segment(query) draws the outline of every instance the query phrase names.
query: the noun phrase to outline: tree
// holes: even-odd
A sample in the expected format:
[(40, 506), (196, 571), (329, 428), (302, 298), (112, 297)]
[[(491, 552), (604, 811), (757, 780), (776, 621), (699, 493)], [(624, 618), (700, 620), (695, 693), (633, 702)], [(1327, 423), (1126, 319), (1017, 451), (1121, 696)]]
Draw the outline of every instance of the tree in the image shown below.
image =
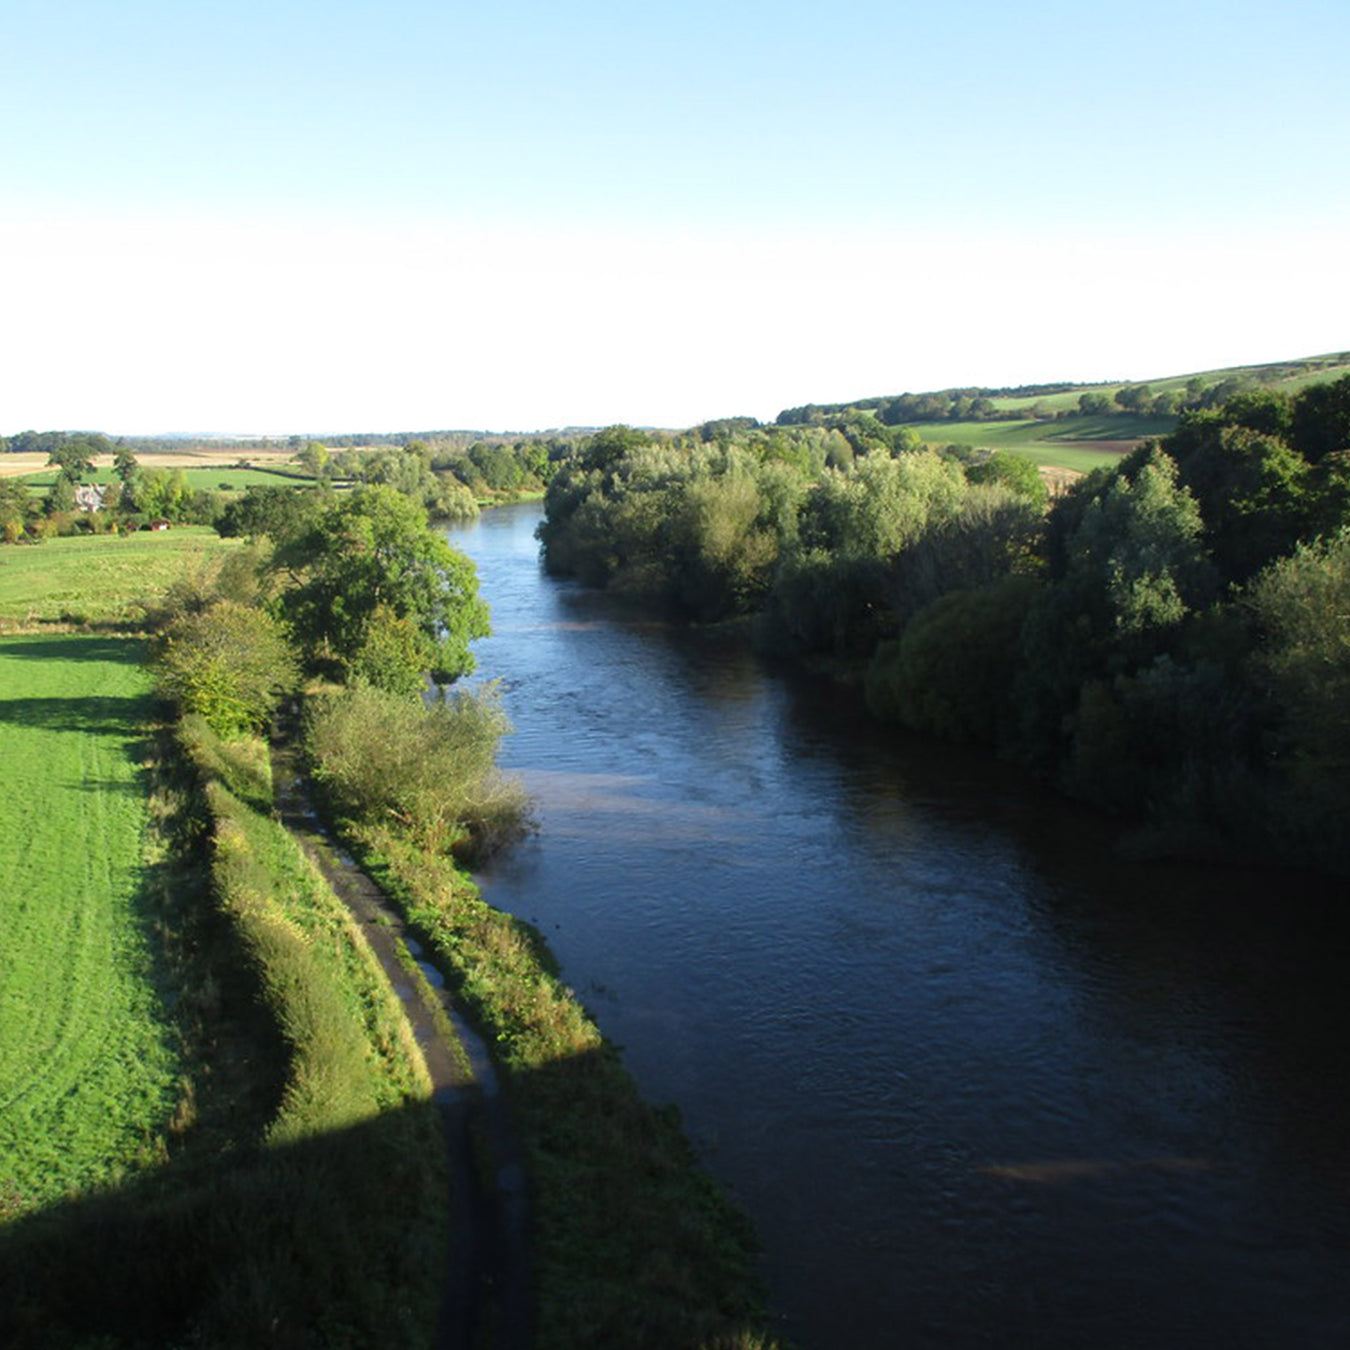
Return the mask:
[(1331, 453), (1350, 449), (1350, 376), (1328, 383), (1309, 386), (1298, 395), (1294, 403), (1292, 418), (1292, 437), (1294, 448), (1313, 464)]
[(222, 599), (201, 612), (185, 612), (167, 626), (157, 644), (155, 663), (160, 690), (185, 713), (201, 715), (218, 734), (227, 735), (259, 730), (266, 724), (282, 694), (294, 686), (299, 671), (295, 656), (279, 624), (263, 609)]
[(1350, 772), (1350, 529), (1300, 547), (1291, 555), (1276, 561), (1255, 579), (1244, 598), (1258, 630), (1258, 643), (1250, 661), (1256, 682), (1268, 696), (1276, 712), (1275, 765), (1290, 790), (1281, 822), (1300, 853), (1345, 868), (1349, 854), (1344, 827), (1350, 795), (1347, 791)]
[(453, 691), (430, 705), (370, 687), (350, 689), (315, 700), (308, 719), (307, 743), (319, 776), (347, 815), (383, 826), (396, 820), (421, 846), (435, 852), (451, 852), (466, 860), (479, 859), (518, 836), (529, 824), (528, 802), (518, 784), (497, 772), (494, 759), (501, 736), (510, 729), (494, 685), (475, 692)]
[(1034, 461), (1024, 456), (996, 451), (989, 459), (968, 466), (965, 470), (967, 481), (973, 484), (1001, 484), (1041, 508), (1046, 504), (1048, 493), (1045, 483)]
[(116, 452), (114, 463), (114, 470), (124, 487), (130, 487), (138, 471), (139, 462), (133, 451), (127, 447), (121, 445)]
[(217, 533), (224, 537), (269, 537), (278, 545), (307, 528), (315, 511), (319, 509), (320, 495), (311, 490), (254, 485), (247, 488), (242, 496), (230, 502), (216, 522)]
[(86, 440), (79, 438), (69, 438), (50, 449), (48, 464), (58, 466), (62, 477), (73, 483), (93, 472), (93, 450)]
[(1147, 384), (1125, 386), (1115, 392), (1115, 402), (1124, 411), (1134, 413), (1143, 413), (1150, 405), (1152, 398), (1151, 387)]
[(25, 522), (31, 510), (31, 499), (27, 488), (14, 480), (0, 479), (0, 537), (7, 543), (15, 542), (24, 535)]
[(301, 643), (319, 664), (334, 663), (343, 674), (351, 672), (368, 640), (377, 612), (384, 608), (393, 619), (408, 620), (422, 637), (416, 656), (419, 671), (428, 669), (438, 682), (448, 682), (475, 668), (468, 643), (489, 633), (487, 607), (480, 597), (473, 562), (429, 529), (425, 509), (390, 487), (369, 486), (357, 490), (312, 518), (307, 527), (277, 547), (272, 566), (292, 582), (280, 595), (281, 607)]
[(328, 447), (319, 441), (311, 440), (305, 446), (297, 458), (302, 468), (314, 478), (321, 481), (327, 482), (330, 453)]

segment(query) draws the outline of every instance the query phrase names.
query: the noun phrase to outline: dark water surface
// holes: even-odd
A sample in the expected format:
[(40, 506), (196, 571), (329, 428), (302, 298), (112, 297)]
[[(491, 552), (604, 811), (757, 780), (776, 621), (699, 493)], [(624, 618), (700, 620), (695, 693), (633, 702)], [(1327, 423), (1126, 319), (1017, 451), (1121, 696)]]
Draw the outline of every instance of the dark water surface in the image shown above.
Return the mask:
[(541, 834), (481, 879), (489, 901), (539, 923), (574, 986), (652, 1100), (676, 1102), (707, 1164), (752, 1215), (765, 1246), (764, 1270), (787, 1332), (804, 1347), (1350, 1347), (1350, 1093), (1347, 1089), (1347, 939), (1333, 917), (1341, 887), (1294, 874), (1133, 863), (1121, 859), (1113, 829), (981, 757), (898, 737), (849, 714), (829, 688), (768, 671), (729, 636), (637, 620), (606, 598), (541, 575), (533, 533), (538, 508), (514, 506), (450, 534), (477, 561), (495, 635), (476, 647), (482, 675), (501, 679), (515, 728), (502, 754), (538, 800)]

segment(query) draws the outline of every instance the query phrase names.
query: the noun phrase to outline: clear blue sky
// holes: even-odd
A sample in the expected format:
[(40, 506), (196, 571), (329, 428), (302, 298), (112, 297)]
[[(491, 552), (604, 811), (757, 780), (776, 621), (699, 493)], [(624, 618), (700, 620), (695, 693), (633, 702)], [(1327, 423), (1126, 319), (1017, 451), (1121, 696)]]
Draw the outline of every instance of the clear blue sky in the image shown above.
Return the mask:
[(30, 427), (280, 432), (472, 427), (519, 429), (621, 420), (670, 426), (744, 412), (768, 418), (784, 405), (961, 384), (1133, 378), (1350, 348), (1350, 181), (1343, 135), (1350, 124), (1350, 5), (1299, 0), (1280, 8), (1243, 3), (891, 3), (500, 3), (0, 2), (0, 362), (0, 434)]

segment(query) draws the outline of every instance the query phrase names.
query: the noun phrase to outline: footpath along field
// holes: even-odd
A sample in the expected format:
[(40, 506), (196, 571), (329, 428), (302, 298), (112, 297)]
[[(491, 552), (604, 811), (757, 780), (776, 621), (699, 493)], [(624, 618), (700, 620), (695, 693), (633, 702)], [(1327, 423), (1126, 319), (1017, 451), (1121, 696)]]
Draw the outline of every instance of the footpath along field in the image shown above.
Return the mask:
[(167, 1018), (157, 996), (147, 923), (140, 911), (147, 796), (139, 764), (141, 739), (153, 706), (139, 642), (109, 637), (43, 635), (0, 638), (0, 759), (7, 789), (0, 799), (0, 1208), (24, 1208), (115, 1180), (145, 1162), (175, 1106), (178, 1067)]

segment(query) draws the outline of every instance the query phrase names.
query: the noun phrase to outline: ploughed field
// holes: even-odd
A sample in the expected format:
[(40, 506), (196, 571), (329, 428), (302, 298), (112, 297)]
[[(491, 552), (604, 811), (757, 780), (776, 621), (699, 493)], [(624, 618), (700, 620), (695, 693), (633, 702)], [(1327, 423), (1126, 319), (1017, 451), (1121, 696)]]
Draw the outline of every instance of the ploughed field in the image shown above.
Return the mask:
[(151, 943), (140, 911), (148, 805), (138, 746), (153, 705), (140, 642), (114, 638), (44, 635), (0, 638), (0, 756), (7, 788), (0, 798), (0, 1208), (24, 1208), (112, 1181), (146, 1161), (176, 1104), (177, 1064), (167, 1017), (156, 992)]

